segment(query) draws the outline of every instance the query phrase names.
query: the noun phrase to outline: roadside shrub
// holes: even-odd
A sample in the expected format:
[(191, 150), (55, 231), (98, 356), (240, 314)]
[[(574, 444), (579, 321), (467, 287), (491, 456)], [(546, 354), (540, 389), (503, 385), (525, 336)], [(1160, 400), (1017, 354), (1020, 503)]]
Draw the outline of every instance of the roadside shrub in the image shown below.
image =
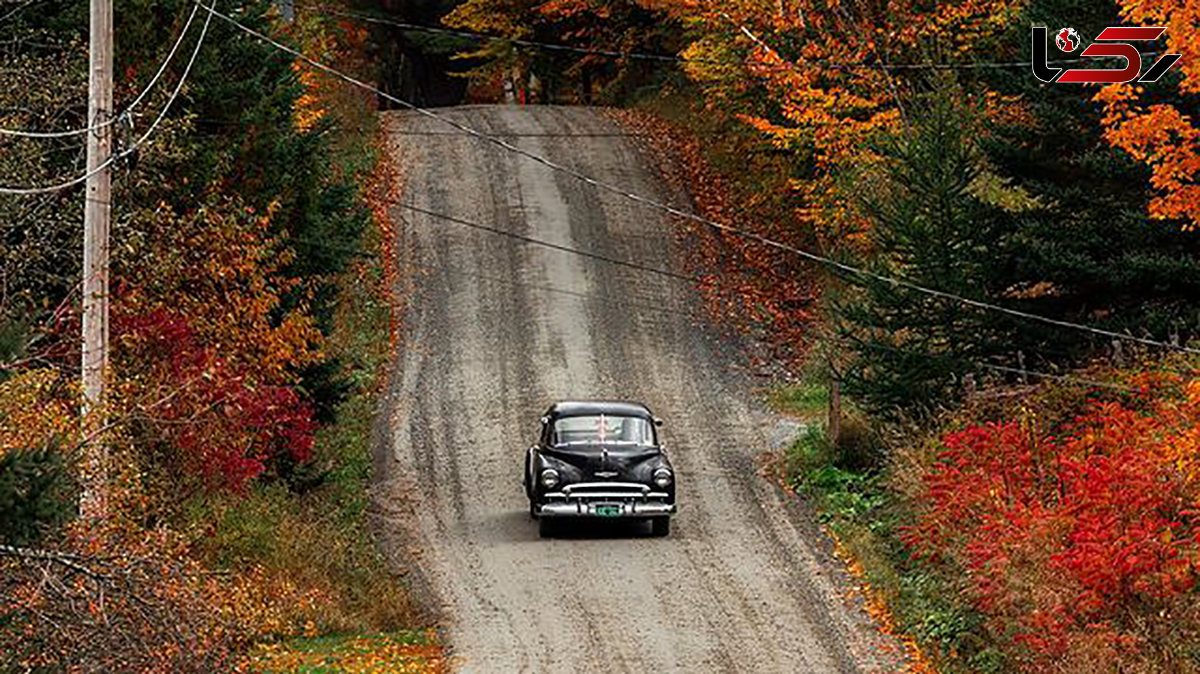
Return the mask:
[(832, 449), (836, 465), (847, 470), (864, 471), (878, 469), (881, 464), (882, 454), (868, 421), (861, 413), (851, 412), (842, 416), (837, 444)]
[(302, 635), (329, 610), (330, 598), (320, 590), (249, 564), (223, 572), (212, 572), (195, 559), (185, 539), (168, 529), (140, 530), (124, 526), (99, 530), (78, 525), (69, 527), (64, 536), (38, 549), (0, 546), (0, 671), (179, 672), (233, 671), (248, 645), (265, 640)]
[(1200, 509), (1200, 384), (1169, 376), (1142, 377), (1140, 393), (1118, 399), (1090, 398), (1079, 414), (1060, 423), (1047, 423), (1028, 408), (1021, 416), (966, 427), (943, 435), (936, 460), (925, 468), (915, 524), (905, 531), (904, 541), (917, 556), (963, 570), (967, 598), (987, 617), (989, 629), (997, 636), (1010, 661), (1026, 672), (1198, 671), (1194, 645), (1200, 637), (1200, 617), (1195, 590), (1200, 561)]
[(53, 369), (36, 369), (21, 372), (0, 381), (0, 544), (25, 545), (38, 539), (46, 531), (71, 516), (74, 512), (73, 479), (67, 460), (60, 447), (73, 441), (79, 427), (74, 411), (73, 386), (68, 379)]
[(0, 543), (20, 546), (35, 542), (49, 529), (60, 524), (74, 514), (70, 473), (57, 447), (41, 449), (12, 450), (0, 455)]

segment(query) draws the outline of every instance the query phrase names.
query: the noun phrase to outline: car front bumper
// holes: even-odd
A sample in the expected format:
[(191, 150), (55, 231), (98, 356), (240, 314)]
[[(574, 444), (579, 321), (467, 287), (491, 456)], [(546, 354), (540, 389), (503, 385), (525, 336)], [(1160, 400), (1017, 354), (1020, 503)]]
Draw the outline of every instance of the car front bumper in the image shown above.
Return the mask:
[(543, 494), (541, 501), (535, 509), (538, 515), (543, 517), (600, 518), (643, 518), (671, 516), (677, 510), (670, 492), (654, 490), (650, 485), (633, 482), (581, 482), (563, 486), (560, 490)]
[(620, 518), (641, 518), (670, 516), (676, 512), (676, 504), (657, 501), (619, 502), (587, 502), (573, 500), (569, 501), (553, 501), (542, 504), (536, 509), (539, 517), (595, 518), (599, 519)]

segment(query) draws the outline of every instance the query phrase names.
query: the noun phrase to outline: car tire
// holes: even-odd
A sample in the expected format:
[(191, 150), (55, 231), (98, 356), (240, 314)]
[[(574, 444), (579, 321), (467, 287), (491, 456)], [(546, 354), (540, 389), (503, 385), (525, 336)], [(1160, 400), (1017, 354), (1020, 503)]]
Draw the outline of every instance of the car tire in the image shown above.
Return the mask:
[(522, 481), (524, 490), (527, 496), (531, 501), (534, 497), (533, 490), (533, 481), (531, 473), (531, 466), (532, 450), (526, 451), (525, 462), (525, 467)]
[(539, 521), (539, 536), (542, 538), (551, 538), (553, 533), (552, 526), (552, 520), (544, 518), (540, 518)]
[(654, 537), (664, 537), (670, 534), (670, 518), (666, 517), (658, 517), (651, 519), (651, 535)]
[(531, 519), (535, 520), (539, 519), (536, 505), (532, 500), (529, 505), (529, 515)]

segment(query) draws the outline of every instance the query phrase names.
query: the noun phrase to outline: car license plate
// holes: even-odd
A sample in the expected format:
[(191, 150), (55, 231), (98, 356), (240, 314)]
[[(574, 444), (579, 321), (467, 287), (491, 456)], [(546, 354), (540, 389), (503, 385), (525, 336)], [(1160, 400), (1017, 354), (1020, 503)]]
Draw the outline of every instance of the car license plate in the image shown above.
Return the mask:
[(617, 517), (621, 515), (621, 506), (617, 505), (596, 505), (593, 510), (597, 516), (604, 517)]

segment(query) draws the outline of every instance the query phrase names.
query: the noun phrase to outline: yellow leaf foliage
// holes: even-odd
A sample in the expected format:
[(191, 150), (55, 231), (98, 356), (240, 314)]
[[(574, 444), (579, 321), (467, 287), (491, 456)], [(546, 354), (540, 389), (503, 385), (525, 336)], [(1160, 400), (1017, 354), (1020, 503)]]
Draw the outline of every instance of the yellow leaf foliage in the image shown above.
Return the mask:
[(56, 439), (72, 439), (78, 436), (78, 418), (75, 413), (75, 385), (66, 381), (58, 371), (47, 369), (23, 371), (0, 384), (0, 456), (12, 450), (46, 447)]
[(293, 383), (297, 370), (320, 360), (322, 337), (304, 302), (283, 312), (284, 295), (306, 294), (296, 281), (286, 279), (279, 271), (290, 263), (294, 256), (281, 240), (271, 236), (271, 212), (260, 215), (231, 203), (183, 216), (164, 206), (156, 210), (156, 235), (163, 239), (155, 248), (163, 253), (147, 270), (138, 287), (120, 299), (118, 311), (126, 315), (143, 315), (162, 308), (187, 317), (201, 344), (214, 350), (229, 363), (254, 373), (258, 384), (284, 385)]
[(427, 643), (412, 643), (406, 639), (382, 636), (359, 637), (303, 648), (287, 644), (274, 643), (260, 647), (244, 665), (245, 671), (260, 672), (290, 672), (316, 670), (345, 672), (352, 674), (438, 674), (448, 671), (448, 662), (441, 647)]
[[(841, 2), (735, 0), (731, 2), (657, 1), (652, 6), (664, 7), (691, 24), (710, 27), (709, 36), (693, 43), (684, 55), (698, 60), (737, 62), (736, 53), (746, 53), (747, 68), (706, 62), (687, 64), (687, 73), (698, 82), (710, 82), (705, 88), (711, 100), (729, 100), (761, 85), (772, 103), (772, 118), (748, 113), (740, 117), (779, 147), (799, 150), (810, 157), (810, 174), (793, 182), (806, 205), (799, 212), (800, 219), (824, 236), (850, 242), (863, 239), (868, 224), (847, 201), (846, 179), (870, 171), (880, 158), (869, 148), (880, 139), (900, 135), (905, 121), (901, 96), (908, 91), (902, 74), (875, 66), (929, 61), (929, 46), (937, 44), (941, 63), (966, 56), (969, 48), (1005, 31), (1026, 4), (1025, 0), (962, 0), (938, 3), (896, 2), (880, 7)], [(985, 117), (1021, 118), (1027, 115), (1015, 99), (990, 94), (971, 98)], [(777, 45), (790, 45), (789, 60), (784, 59)], [(737, 42), (731, 45), (724, 35), (738, 35)]]

